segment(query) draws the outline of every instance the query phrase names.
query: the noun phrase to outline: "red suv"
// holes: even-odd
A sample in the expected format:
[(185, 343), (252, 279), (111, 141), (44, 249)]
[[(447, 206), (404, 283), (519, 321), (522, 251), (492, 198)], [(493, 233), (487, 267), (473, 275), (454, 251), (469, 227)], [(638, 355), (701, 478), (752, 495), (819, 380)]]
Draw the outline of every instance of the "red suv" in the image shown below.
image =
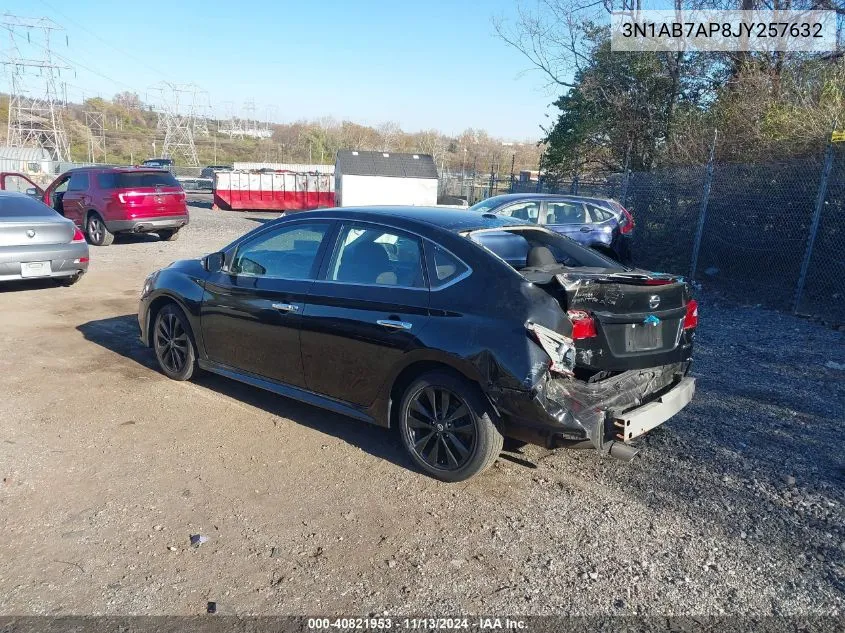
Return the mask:
[(43, 193), (43, 201), (83, 229), (89, 242), (97, 246), (111, 245), (117, 233), (137, 233), (156, 232), (162, 240), (172, 241), (178, 237), (178, 231), (190, 222), (183, 188), (170, 172), (161, 169), (139, 168), (88, 167), (70, 170), (56, 179)]

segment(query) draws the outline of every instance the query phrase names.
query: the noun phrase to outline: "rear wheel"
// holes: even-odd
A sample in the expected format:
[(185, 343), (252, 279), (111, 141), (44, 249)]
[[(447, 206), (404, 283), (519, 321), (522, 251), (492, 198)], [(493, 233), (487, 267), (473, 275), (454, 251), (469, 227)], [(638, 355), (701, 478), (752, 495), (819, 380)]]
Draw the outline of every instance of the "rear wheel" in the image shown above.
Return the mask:
[(428, 474), (444, 481), (453, 482), (465, 480), (485, 470), (495, 461), (502, 449), (503, 437), (494, 421), (495, 414), (476, 386), (461, 378), (445, 372), (435, 371), (424, 374), (408, 387), (403, 397), (399, 420), (400, 432), (404, 444), (414, 462)]
[(173, 304), (168, 304), (157, 313), (154, 324), (153, 333), (153, 345), (157, 359), (162, 370), (169, 378), (180, 381), (189, 380), (193, 375), (196, 362), (196, 350), (191, 335), (187, 319), (181, 309)]
[(158, 231), (158, 235), (162, 241), (174, 241), (178, 238), (179, 234), (179, 229), (169, 229), (165, 230)]
[(91, 213), (88, 217), (86, 227), (86, 232), (88, 240), (92, 245), (99, 246), (107, 246), (112, 244), (114, 240), (114, 234), (109, 231), (100, 215), (96, 213)]

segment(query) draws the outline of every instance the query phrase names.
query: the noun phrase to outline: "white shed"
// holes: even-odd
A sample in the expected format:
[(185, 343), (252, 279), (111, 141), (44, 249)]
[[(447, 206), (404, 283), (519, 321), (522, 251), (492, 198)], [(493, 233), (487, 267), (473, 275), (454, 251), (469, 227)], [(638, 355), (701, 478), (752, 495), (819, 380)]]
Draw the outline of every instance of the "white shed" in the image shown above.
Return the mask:
[(337, 206), (397, 205), (436, 206), (438, 194), (438, 173), (431, 155), (365, 151), (338, 151), (335, 169), (335, 194)]
[(32, 175), (48, 174), (52, 172), (51, 168), (52, 164), (50, 154), (47, 150), (41, 148), (0, 146), (0, 172), (21, 172), (25, 174)]

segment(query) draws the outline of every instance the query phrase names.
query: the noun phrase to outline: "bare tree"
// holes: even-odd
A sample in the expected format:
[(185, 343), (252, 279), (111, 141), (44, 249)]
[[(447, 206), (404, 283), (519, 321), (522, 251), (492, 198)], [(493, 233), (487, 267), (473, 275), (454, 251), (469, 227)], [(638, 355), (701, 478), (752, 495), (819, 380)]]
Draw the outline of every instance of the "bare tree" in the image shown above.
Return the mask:
[[(535, 68), (543, 73), (550, 84), (570, 88), (574, 87), (573, 74), (581, 69), (590, 60), (589, 42), (585, 35), (585, 26), (603, 20), (609, 11), (613, 10), (613, 0), (540, 0), (532, 10), (521, 4), (517, 5), (516, 15), (511, 19), (497, 17), (493, 19), (493, 26), (499, 38), (520, 52)], [(638, 0), (623, 0), (623, 6), (629, 2)]]
[(397, 147), (402, 131), (398, 123), (394, 121), (389, 121), (379, 124), (377, 129), (381, 137), (381, 151), (385, 152), (394, 151)]

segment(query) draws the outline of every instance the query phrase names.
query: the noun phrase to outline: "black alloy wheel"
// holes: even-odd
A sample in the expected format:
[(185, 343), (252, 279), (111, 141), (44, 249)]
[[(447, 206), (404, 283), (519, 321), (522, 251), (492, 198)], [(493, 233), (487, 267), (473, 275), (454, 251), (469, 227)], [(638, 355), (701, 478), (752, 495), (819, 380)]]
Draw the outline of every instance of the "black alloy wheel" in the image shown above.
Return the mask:
[(461, 481), (480, 473), (492, 464), (501, 451), (503, 438), (494, 420), (494, 413), (477, 386), (461, 377), (445, 371), (432, 371), (421, 376), (406, 389), (398, 420), (403, 443), (415, 463), (428, 474), (444, 481)]
[(194, 347), (185, 318), (179, 309), (173, 305), (167, 305), (159, 311), (156, 317), (153, 334), (153, 344), (158, 362), (164, 372), (168, 377), (178, 380), (186, 380), (190, 378), (193, 372), (196, 356)]
[(475, 447), (476, 427), (472, 414), (464, 401), (445, 387), (428, 386), (418, 391), (409, 402), (407, 425), (411, 444), (416, 455), (432, 468), (447, 470), (458, 470), (467, 463)]

